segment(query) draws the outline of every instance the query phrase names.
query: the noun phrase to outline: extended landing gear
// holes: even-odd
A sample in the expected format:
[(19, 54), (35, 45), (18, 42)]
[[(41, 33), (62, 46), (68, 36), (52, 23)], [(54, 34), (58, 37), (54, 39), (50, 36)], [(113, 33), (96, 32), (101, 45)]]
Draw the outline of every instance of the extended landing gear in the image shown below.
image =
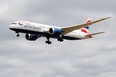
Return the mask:
[(53, 43), (50, 41), (50, 37), (46, 37), (47, 39), (46, 43), (49, 44)]
[(47, 44), (51, 44), (53, 42), (49, 41), (46, 41)]
[(15, 36), (19, 37), (20, 36), (19, 33)]
[(57, 40), (61, 42), (63, 42), (64, 41), (62, 37), (61, 39), (60, 36)]
[(17, 33), (16, 31), (17, 35), (15, 36), (19, 37), (20, 36), (18, 31)]
[[(52, 43), (50, 40), (50, 36), (48, 36), (50, 35), (46, 36), (47, 40), (45, 43), (49, 44), (53, 44)], [(58, 41), (63, 42), (64, 41), (63, 37), (58, 37), (57, 39)]]

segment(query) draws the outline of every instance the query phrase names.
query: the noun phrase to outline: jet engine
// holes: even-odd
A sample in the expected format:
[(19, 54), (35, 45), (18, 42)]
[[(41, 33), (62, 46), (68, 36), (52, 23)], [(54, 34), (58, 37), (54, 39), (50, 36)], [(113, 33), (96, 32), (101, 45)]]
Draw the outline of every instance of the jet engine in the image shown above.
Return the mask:
[(53, 34), (57, 35), (60, 35), (62, 31), (60, 30), (62, 29), (56, 28), (51, 28), (50, 27), (49, 32), (50, 35), (55, 35)]
[(38, 36), (34, 34), (26, 34), (25, 37), (27, 40), (34, 41), (38, 38)]

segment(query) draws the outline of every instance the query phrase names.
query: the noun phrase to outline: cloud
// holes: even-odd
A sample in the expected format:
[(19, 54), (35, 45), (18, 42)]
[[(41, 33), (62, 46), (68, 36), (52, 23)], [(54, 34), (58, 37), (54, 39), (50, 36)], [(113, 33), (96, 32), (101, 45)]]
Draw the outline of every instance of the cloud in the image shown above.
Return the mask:
[[(114, 77), (116, 76), (115, 71), (116, 73), (115, 66), (116, 62), (115, 55), (116, 51), (115, 42), (116, 35), (115, 30), (115, 14), (115, 1), (111, 0), (104, 0), (100, 1), (96, 0), (83, 1), (79, 0), (68, 0), (70, 1), (64, 0), (60, 0), (56, 1), (52, 0), (47, 1), (45, 0), (23, 0), (17, 1), (13, 0), (5, 1), (7, 0), (1, 1), (0, 6), (1, 11), (0, 14), (0, 69), (0, 76), (5, 77), (37, 77), (49, 77), (47, 76), (54, 77), (86, 77), (107, 77), (111, 76)], [(99, 35), (94, 38), (86, 40), (78, 41), (66, 41), (66, 40), (62, 43), (57, 42), (56, 40), (52, 39), (53, 43), (52, 45), (47, 45), (43, 42), (47, 39), (45, 38), (41, 38), (34, 42), (30, 42), (25, 39), (23, 34), (18, 38), (15, 37), (15, 33), (9, 30), (9, 26), (12, 22), (20, 20), (34, 21), (33, 22), (57, 25), (62, 26), (70, 26), (76, 24), (83, 23), (88, 18), (92, 16), (93, 20), (98, 19), (103, 17), (107, 17), (108, 16), (112, 16), (112, 18), (103, 22), (91, 26), (90, 33), (102, 31), (106, 31), (106, 33), (101, 35)]]

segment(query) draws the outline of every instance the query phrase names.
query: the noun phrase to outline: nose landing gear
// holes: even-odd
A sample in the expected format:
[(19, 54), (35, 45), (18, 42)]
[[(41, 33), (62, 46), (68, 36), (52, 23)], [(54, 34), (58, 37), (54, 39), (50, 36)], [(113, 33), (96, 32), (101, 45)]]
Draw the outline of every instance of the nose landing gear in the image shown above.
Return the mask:
[(17, 35), (15, 36), (19, 37), (20, 36), (19, 32), (16, 32)]

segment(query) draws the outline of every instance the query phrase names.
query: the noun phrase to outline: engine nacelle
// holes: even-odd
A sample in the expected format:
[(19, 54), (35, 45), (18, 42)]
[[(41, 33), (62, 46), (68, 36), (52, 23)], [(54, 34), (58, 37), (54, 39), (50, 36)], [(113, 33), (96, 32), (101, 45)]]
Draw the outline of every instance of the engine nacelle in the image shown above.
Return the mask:
[(38, 38), (38, 36), (34, 34), (26, 34), (25, 37), (27, 40), (34, 41)]
[(57, 35), (60, 35), (62, 31), (60, 30), (62, 29), (56, 28), (51, 28), (50, 27), (49, 32), (50, 35), (55, 35), (53, 34)]

